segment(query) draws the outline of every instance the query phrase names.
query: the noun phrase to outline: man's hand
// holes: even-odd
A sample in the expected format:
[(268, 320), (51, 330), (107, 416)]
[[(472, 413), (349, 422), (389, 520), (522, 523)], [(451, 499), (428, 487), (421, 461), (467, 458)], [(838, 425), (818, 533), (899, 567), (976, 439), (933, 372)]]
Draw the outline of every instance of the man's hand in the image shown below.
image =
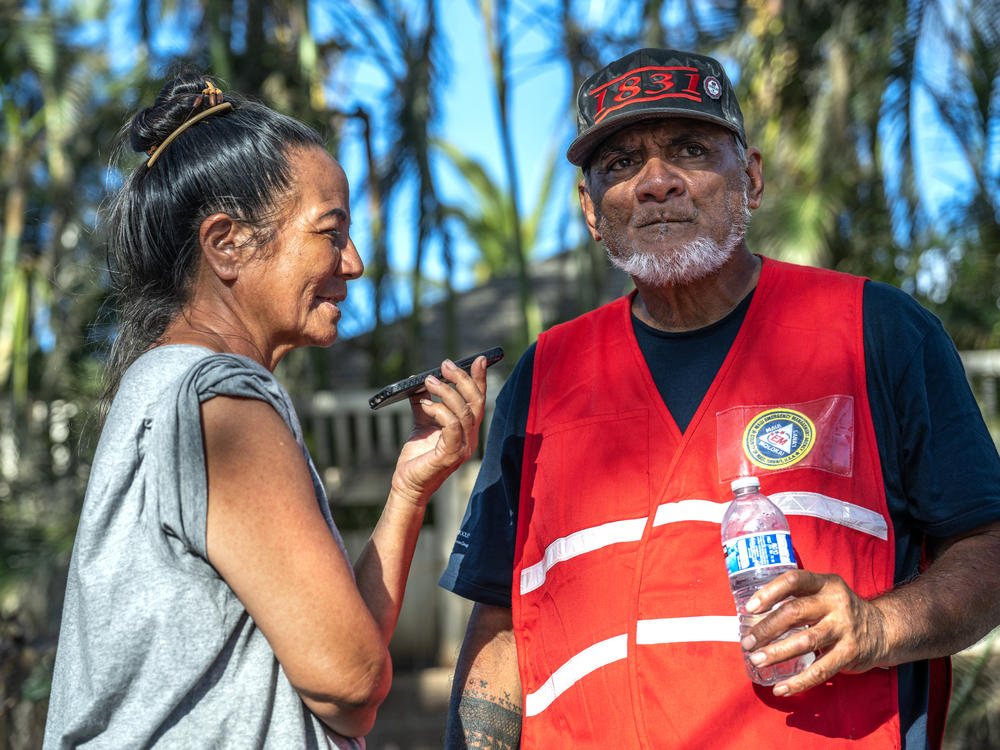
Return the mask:
[[(819, 574), (797, 569), (784, 574), (763, 588), (747, 604), (748, 613), (765, 612), (789, 597), (797, 597), (784, 603), (774, 612), (755, 626), (740, 644), (751, 653), (750, 659), (758, 667), (774, 664), (811, 652), (817, 653), (818, 658), (806, 671), (775, 686), (774, 695), (793, 695), (825, 682), (839, 671), (862, 672), (874, 667), (886, 665), (888, 653), (885, 616), (875, 601), (866, 601), (853, 592), (840, 576)], [(810, 626), (782, 640), (774, 640), (787, 631), (805, 625)]]
[[(741, 643), (756, 666), (768, 666), (815, 651), (817, 660), (799, 675), (778, 683), (773, 690), (776, 696), (794, 695), (831, 679), (838, 671), (862, 672), (875, 667), (888, 667), (907, 662), (950, 655), (976, 642), (1000, 623), (1000, 522), (994, 522), (966, 533), (943, 539), (931, 545), (935, 557), (931, 567), (911, 582), (868, 601), (856, 595), (840, 576), (800, 570), (787, 572), (764, 587), (747, 603), (747, 612), (766, 612), (784, 601), (780, 607), (750, 630)], [(775, 640), (785, 632), (805, 626), (803, 630), (779, 641)]]

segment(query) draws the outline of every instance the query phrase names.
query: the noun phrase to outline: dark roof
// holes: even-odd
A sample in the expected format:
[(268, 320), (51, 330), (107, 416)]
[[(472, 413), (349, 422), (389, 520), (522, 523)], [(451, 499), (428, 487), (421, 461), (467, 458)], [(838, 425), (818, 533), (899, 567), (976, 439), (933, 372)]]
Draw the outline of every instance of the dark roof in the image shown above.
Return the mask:
[[(510, 371), (521, 351), (512, 351), (521, 314), (516, 273), (494, 278), (481, 285), (455, 295), (457, 330), (457, 351), (445, 351), (445, 300), (424, 307), (420, 314), (422, 348), (412, 359), (426, 364), (413, 368), (432, 367), (446, 357), (458, 358), (498, 345), (506, 347), (508, 357), (495, 367), (502, 376)], [(632, 287), (631, 278), (610, 266), (602, 248), (596, 248), (593, 259), (579, 251), (563, 253), (532, 263), (529, 270), (533, 301), (537, 304), (543, 329), (572, 318), (595, 306), (628, 292)], [(369, 387), (371, 332), (338, 341), (328, 351), (332, 385), (336, 388)], [(412, 338), (409, 319), (401, 319), (383, 327), (384, 349), (388, 356), (405, 350)], [(592, 264), (597, 273), (583, 273), (584, 264)]]

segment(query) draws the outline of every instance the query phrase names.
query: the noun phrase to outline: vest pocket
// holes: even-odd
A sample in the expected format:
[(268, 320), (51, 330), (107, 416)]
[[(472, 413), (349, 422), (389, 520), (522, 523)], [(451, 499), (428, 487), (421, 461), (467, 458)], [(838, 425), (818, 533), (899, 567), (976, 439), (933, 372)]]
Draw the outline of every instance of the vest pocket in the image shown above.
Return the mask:
[(720, 483), (726, 483), (740, 476), (763, 476), (770, 473), (803, 468), (817, 469), (848, 478), (853, 474), (854, 442), (854, 398), (846, 395), (832, 395), (807, 402), (790, 404), (737, 406), (717, 413), (717, 448)]
[[(522, 665), (522, 682), (531, 710), (542, 713), (552, 706), (586, 705), (591, 699), (607, 703), (610, 684), (620, 685), (620, 676), (608, 683), (609, 675), (623, 669), (638, 545), (650, 515), (648, 415), (645, 409), (627, 413), (602, 415), (546, 428), (543, 435), (528, 436), (535, 455), (525, 455), (535, 474), (522, 490), (522, 523), (529, 522), (525, 539), (518, 552), (514, 586), (519, 637), (530, 643), (531, 660)], [(621, 709), (628, 710), (625, 697)]]

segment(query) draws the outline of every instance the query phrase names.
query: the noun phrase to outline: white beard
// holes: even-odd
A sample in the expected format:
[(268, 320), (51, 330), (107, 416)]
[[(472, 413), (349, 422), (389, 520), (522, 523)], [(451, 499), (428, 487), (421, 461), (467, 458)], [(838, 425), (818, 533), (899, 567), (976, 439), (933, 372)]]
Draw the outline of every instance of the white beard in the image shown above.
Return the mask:
[(751, 215), (748, 203), (748, 194), (745, 186), (740, 204), (731, 211), (729, 232), (721, 243), (709, 237), (699, 237), (674, 248), (672, 252), (660, 253), (637, 253), (626, 247), (621, 232), (611, 229), (603, 218), (598, 224), (608, 257), (612, 264), (631, 276), (638, 282), (651, 286), (669, 286), (690, 283), (706, 277), (718, 271), (730, 258), (743, 241)]

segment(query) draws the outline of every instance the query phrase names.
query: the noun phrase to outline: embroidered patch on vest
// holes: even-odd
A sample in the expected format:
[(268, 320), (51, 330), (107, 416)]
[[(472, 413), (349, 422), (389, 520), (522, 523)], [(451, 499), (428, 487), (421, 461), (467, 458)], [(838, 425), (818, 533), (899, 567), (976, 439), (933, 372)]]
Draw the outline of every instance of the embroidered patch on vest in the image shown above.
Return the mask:
[(736, 477), (753, 475), (763, 468), (773, 472), (816, 469), (842, 476), (851, 476), (853, 472), (855, 426), (853, 397), (836, 394), (805, 402), (740, 405), (717, 412), (717, 452), (720, 482), (728, 483)]
[(752, 419), (744, 432), (742, 444), (745, 453), (752, 463), (759, 467), (767, 469), (779, 469), (793, 465), (807, 456), (814, 445), (816, 432), (813, 422), (801, 412), (786, 408), (776, 408), (761, 412)]

